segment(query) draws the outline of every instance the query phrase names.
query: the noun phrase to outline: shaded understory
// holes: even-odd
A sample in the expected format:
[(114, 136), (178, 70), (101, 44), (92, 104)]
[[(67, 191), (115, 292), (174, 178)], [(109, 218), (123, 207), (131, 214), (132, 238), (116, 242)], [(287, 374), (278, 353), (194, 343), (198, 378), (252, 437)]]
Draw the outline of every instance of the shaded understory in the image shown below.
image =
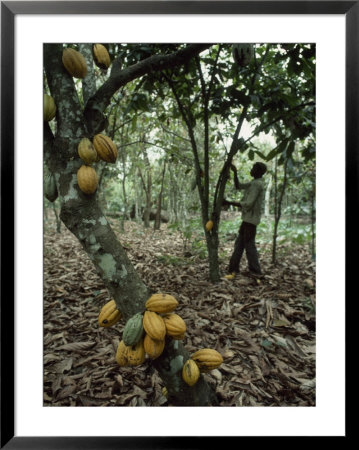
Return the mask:
[[(205, 375), (206, 379), (216, 386), (220, 406), (315, 406), (315, 266), (307, 249), (302, 246), (281, 247), (281, 262), (275, 268), (270, 265), (270, 247), (258, 246), (266, 278), (260, 284), (243, 275), (231, 282), (224, 280), (214, 286), (208, 279), (208, 266), (205, 260), (184, 251), (182, 235), (162, 225), (160, 231), (146, 230), (134, 222), (125, 222), (125, 233), (121, 233), (117, 220), (111, 219), (113, 228), (142, 279), (153, 290), (174, 295), (179, 301), (177, 312), (186, 321), (187, 329), (184, 345), (190, 353), (204, 347), (214, 348), (224, 356), (224, 362), (219, 368)], [(74, 236), (62, 226), (58, 235), (52, 214), (45, 224), (44, 249), (44, 406), (168, 406), (167, 398), (162, 394), (163, 383), (149, 360), (136, 368), (120, 368), (115, 361), (115, 352), (122, 335), (124, 323), (120, 322), (110, 329), (99, 328), (97, 322), (100, 309), (110, 298), (91, 262)], [(234, 242), (222, 242), (220, 250), (222, 257), (221, 269), (223, 274)]]

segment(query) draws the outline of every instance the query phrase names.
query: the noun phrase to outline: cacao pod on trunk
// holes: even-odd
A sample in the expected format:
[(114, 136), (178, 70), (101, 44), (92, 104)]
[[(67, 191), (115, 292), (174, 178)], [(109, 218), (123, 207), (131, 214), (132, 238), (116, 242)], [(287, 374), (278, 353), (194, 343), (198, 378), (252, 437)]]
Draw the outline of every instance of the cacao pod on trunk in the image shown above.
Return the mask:
[(81, 53), (71, 48), (67, 48), (63, 50), (62, 61), (67, 71), (72, 77), (79, 78), (84, 78), (87, 73), (87, 65), (85, 59)]

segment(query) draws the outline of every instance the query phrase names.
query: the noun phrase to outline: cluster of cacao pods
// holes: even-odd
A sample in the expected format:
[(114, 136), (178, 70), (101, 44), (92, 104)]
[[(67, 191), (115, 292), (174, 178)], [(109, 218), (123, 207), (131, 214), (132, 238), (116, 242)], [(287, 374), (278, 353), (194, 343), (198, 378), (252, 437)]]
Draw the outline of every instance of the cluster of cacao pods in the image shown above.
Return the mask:
[[(122, 339), (118, 346), (116, 353), (116, 361), (121, 367), (128, 366), (136, 366), (141, 364), (146, 360), (146, 355), (151, 359), (155, 359), (161, 355), (164, 349), (166, 336), (176, 339), (183, 339), (186, 331), (186, 325), (181, 317), (173, 312), (178, 307), (178, 301), (172, 295), (159, 293), (151, 296), (145, 304), (146, 309), (144, 313), (137, 313), (128, 320), (123, 331)], [(213, 349), (205, 348), (197, 351), (186, 361), (182, 368), (182, 379), (190, 386), (196, 385), (201, 373), (205, 373), (217, 368), (222, 364), (223, 359), (220, 353)], [(99, 325), (103, 327), (110, 327), (119, 321), (123, 315), (118, 311), (115, 301), (111, 300), (102, 309), (99, 316)]]
[(204, 348), (197, 351), (186, 361), (183, 367), (182, 372), (182, 378), (189, 386), (193, 386), (198, 380), (200, 376), (200, 373), (205, 373), (217, 368), (223, 363), (223, 359), (220, 353), (213, 349), (208, 348)]
[(86, 194), (92, 194), (97, 190), (98, 180), (96, 170), (90, 165), (101, 160), (112, 163), (116, 161), (118, 154), (117, 147), (110, 138), (102, 134), (98, 134), (94, 136), (92, 143), (87, 137), (82, 138), (78, 146), (78, 154), (85, 164), (81, 166), (77, 173), (77, 178), (78, 184), (82, 192)]
[[(83, 55), (78, 51), (72, 48), (68, 47), (63, 50), (62, 59), (63, 64), (68, 73), (73, 77), (83, 79), (87, 74), (87, 64), (85, 59)], [(111, 60), (108, 52), (105, 46), (101, 44), (94, 44), (92, 47), (93, 58), (96, 65), (103, 70), (107, 70), (111, 63)]]
[(122, 340), (118, 347), (116, 355), (116, 360), (121, 366), (142, 364), (144, 361), (146, 353), (150, 359), (156, 359), (161, 355), (164, 349), (166, 336), (170, 336), (173, 339), (183, 339), (186, 329), (185, 323), (181, 317), (173, 312), (178, 305), (178, 301), (172, 296), (167, 294), (153, 294), (147, 301), (145, 305), (146, 309), (144, 313), (137, 313), (128, 320), (124, 328)]

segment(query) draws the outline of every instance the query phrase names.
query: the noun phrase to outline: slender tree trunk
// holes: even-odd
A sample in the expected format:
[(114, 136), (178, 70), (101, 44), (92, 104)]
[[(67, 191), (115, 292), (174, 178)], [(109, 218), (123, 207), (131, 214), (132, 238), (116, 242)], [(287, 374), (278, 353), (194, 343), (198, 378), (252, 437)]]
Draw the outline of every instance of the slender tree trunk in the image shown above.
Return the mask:
[(159, 230), (161, 225), (161, 219), (162, 203), (162, 199), (164, 184), (164, 179), (166, 167), (166, 162), (164, 161), (163, 171), (162, 173), (161, 186), (159, 194), (157, 200), (157, 206), (155, 219), (154, 224), (154, 228), (155, 230)]
[(268, 178), (268, 183), (265, 196), (265, 200), (264, 215), (265, 217), (269, 217), (270, 215), (270, 204), (272, 184), (273, 182), (272, 177), (270, 174)]
[(287, 183), (287, 167), (288, 159), (285, 160), (284, 167), (284, 175), (283, 182), (281, 188), (278, 193), (278, 167), (277, 156), (275, 162), (275, 174), (274, 178), (275, 188), (275, 208), (274, 206), (275, 213), (274, 230), (273, 234), (272, 255), (272, 263), (276, 265), (277, 259), (277, 241), (278, 229), (281, 216), (283, 199)]
[(217, 230), (212, 229), (211, 232), (206, 232), (206, 238), (208, 254), (209, 270), (209, 277), (212, 282), (218, 282), (220, 279), (218, 252), (219, 241)]
[(311, 249), (312, 259), (315, 259), (316, 254), (315, 245), (315, 222), (316, 218), (315, 209), (315, 185), (316, 184), (312, 183), (311, 198)]

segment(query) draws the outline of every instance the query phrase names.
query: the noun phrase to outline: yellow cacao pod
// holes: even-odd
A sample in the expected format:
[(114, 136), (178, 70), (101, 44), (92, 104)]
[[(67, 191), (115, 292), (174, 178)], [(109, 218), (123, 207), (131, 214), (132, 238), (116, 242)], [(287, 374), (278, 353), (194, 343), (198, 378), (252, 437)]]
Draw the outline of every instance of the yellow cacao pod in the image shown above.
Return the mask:
[(153, 294), (147, 301), (145, 305), (147, 310), (159, 313), (169, 313), (173, 311), (178, 305), (178, 301), (172, 296), (167, 294)]
[(96, 172), (92, 167), (88, 166), (82, 165), (78, 171), (77, 174), (77, 178), (78, 184), (82, 192), (86, 194), (92, 194), (96, 191), (98, 183), (98, 180)]
[(128, 361), (128, 365), (131, 366), (136, 366), (142, 364), (145, 360), (145, 356), (144, 343), (142, 338), (137, 344), (133, 346), (129, 346), (127, 349), (126, 357)]
[(102, 134), (96, 134), (93, 139), (93, 144), (95, 148), (100, 159), (106, 162), (113, 163), (116, 161), (118, 154), (117, 147), (110, 138)]
[(182, 370), (182, 377), (185, 382), (190, 386), (193, 386), (198, 380), (200, 376), (200, 371), (197, 365), (192, 359), (188, 359), (185, 363)]
[(78, 153), (81, 159), (87, 164), (91, 164), (97, 161), (98, 157), (97, 153), (91, 141), (87, 138), (82, 138), (78, 146)]
[(164, 386), (161, 391), (162, 391), (162, 393), (164, 396), (168, 398), (168, 391), (166, 387)]
[(98, 322), (99, 326), (107, 328), (112, 326), (118, 322), (121, 319), (122, 315), (120, 311), (118, 310), (116, 305), (115, 300), (112, 299), (112, 300), (105, 304), (101, 310), (98, 318)]
[(213, 225), (214, 225), (212, 220), (210, 220), (206, 223), (205, 227), (207, 231), (211, 231), (213, 227)]
[(163, 318), (156, 313), (151, 311), (145, 311), (143, 321), (143, 327), (146, 332), (152, 339), (157, 340), (165, 340), (166, 329), (165, 324)]
[(44, 121), (50, 121), (55, 117), (56, 113), (56, 105), (54, 100), (50, 95), (44, 94), (44, 102), (43, 109)]
[(207, 348), (196, 351), (191, 357), (191, 358), (198, 366), (201, 372), (207, 372), (214, 369), (218, 368), (223, 362), (223, 358), (219, 352), (212, 349)]
[(145, 352), (151, 359), (155, 359), (161, 355), (163, 351), (165, 346), (165, 342), (164, 340), (160, 341), (152, 339), (148, 334), (146, 334), (144, 340), (144, 346)]
[(105, 46), (101, 44), (94, 44), (93, 47), (93, 53), (95, 64), (100, 68), (106, 70), (110, 66), (111, 62), (109, 54)]
[(123, 340), (119, 343), (116, 354), (116, 360), (119, 365), (123, 367), (126, 366), (136, 366), (142, 364), (145, 360), (145, 353), (144, 349), (143, 340), (139, 341), (135, 346), (126, 346)]
[(163, 319), (165, 323), (167, 336), (168, 335), (178, 339), (182, 339), (184, 336), (185, 331), (186, 333), (186, 325), (183, 319), (177, 314), (172, 313), (172, 314), (165, 315)]
[(124, 343), (125, 342), (121, 341), (118, 346), (116, 354), (116, 359), (117, 363), (121, 366), (127, 366), (128, 364), (127, 354), (128, 348)]
[(76, 78), (84, 78), (87, 73), (87, 65), (85, 59), (81, 53), (71, 48), (67, 48), (63, 50), (62, 61), (66, 69), (70, 75)]

